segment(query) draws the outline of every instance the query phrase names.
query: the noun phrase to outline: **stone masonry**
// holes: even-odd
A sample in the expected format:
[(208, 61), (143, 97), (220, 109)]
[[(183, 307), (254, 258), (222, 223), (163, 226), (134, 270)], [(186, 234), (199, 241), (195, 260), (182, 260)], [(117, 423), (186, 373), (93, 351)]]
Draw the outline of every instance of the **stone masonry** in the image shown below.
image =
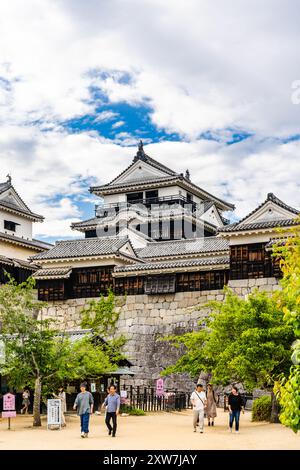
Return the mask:
[[(127, 357), (133, 364), (132, 371), (136, 374), (132, 377), (123, 377), (127, 384), (146, 386), (154, 386), (161, 370), (167, 366), (175, 362), (182, 352), (180, 349), (172, 348), (167, 344), (159, 339), (167, 335), (184, 333), (197, 328), (199, 323), (209, 312), (205, 304), (212, 300), (222, 301), (224, 297), (223, 291), (213, 290), (211, 291), (183, 292), (172, 294), (146, 295), (127, 296), (120, 309), (120, 316), (118, 324), (119, 332), (124, 334), (127, 338), (126, 353)], [(90, 299), (81, 299), (50, 302), (40, 311), (44, 318), (56, 318), (69, 329), (78, 328), (80, 323), (80, 313), (82, 309)], [(238, 280), (229, 281), (229, 285), (239, 296), (245, 296), (255, 289), (271, 292), (280, 288), (275, 278), (266, 278), (262, 279)], [(193, 380), (184, 374), (166, 377), (166, 388), (174, 388), (190, 391), (194, 384)]]

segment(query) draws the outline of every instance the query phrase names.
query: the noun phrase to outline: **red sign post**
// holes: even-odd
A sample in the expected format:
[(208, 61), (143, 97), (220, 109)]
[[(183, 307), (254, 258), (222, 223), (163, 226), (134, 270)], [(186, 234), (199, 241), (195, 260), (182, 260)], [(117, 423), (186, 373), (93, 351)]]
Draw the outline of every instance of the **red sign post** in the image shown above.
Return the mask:
[(10, 420), (12, 417), (16, 417), (15, 404), (15, 395), (11, 394), (12, 393), (8, 393), (3, 396), (3, 407), (2, 418), (8, 418), (8, 429), (10, 429)]

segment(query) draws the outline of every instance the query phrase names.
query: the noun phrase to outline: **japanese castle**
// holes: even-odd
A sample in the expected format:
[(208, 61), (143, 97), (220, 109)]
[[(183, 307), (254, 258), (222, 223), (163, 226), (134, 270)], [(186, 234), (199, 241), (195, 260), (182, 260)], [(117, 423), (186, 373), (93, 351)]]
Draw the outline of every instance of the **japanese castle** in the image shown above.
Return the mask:
[[(90, 187), (90, 192), (100, 198), (93, 219), (72, 223), (72, 230), (81, 232), (81, 238), (56, 242), (54, 246), (47, 246), (10, 230), (7, 223), (19, 224), (20, 208), (0, 229), (0, 239), (6, 238), (10, 243), (22, 243), (36, 252), (25, 258), (37, 282), (39, 299), (53, 301), (74, 298), (95, 297), (111, 288), (117, 295), (154, 294), (221, 289), (231, 280), (276, 277), (280, 276), (279, 263), (271, 256), (272, 246), (277, 238), (289, 236), (289, 228), (298, 224), (299, 211), (280, 200), (271, 192), (255, 210), (238, 222), (230, 223), (227, 216), (234, 210), (234, 205), (211, 194), (194, 183), (188, 169), (183, 173), (177, 173), (146, 154), (141, 141), (131, 164), (108, 184)], [(9, 183), (0, 184), (0, 198), (3, 193), (3, 213), (9, 211), (6, 188), (10, 187), (11, 196), (22, 209), (23, 216), (39, 222), (42, 218), (29, 212)], [(5, 257), (14, 264), (17, 256), (10, 256), (6, 252)], [(278, 227), (282, 228), (282, 233), (278, 234)], [(0, 267), (4, 263), (0, 256)]]
[(39, 268), (29, 261), (30, 256), (40, 253), (47, 250), (53, 245), (34, 239), (32, 235), (32, 231), (33, 223), (39, 222), (43, 222), (44, 217), (32, 212), (13, 186), (11, 176), (7, 174), (7, 181), (0, 183), (0, 284), (8, 281), (8, 274), (14, 278), (19, 283), (24, 281)]

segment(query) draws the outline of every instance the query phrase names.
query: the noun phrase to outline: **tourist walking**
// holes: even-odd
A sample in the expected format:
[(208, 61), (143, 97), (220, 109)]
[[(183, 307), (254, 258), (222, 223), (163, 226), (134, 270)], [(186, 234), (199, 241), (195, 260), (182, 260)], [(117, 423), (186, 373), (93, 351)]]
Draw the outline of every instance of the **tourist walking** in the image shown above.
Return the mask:
[(199, 425), (200, 433), (203, 433), (204, 429), (204, 415), (206, 404), (206, 395), (203, 389), (203, 385), (201, 384), (197, 384), (196, 388), (191, 395), (190, 399), (193, 407), (193, 422), (194, 432), (196, 432), (197, 421), (198, 422), (199, 420)]
[[(116, 392), (116, 386), (112, 384), (109, 388), (109, 393), (104, 402), (101, 408), (106, 408), (105, 422), (108, 429), (108, 434), (114, 437), (116, 436), (117, 424), (117, 417), (119, 413), (120, 407), (120, 396)], [(111, 419), (113, 424), (111, 427)]]
[(74, 403), (73, 409), (77, 409), (77, 413), (80, 417), (81, 431), (81, 438), (88, 438), (89, 428), (89, 424), (90, 414), (92, 414), (94, 401), (93, 397), (91, 393), (87, 391), (87, 383), (83, 382), (80, 386), (81, 391), (77, 396)]
[(58, 390), (58, 391), (57, 395), (54, 395), (56, 399), (60, 399), (61, 401), (61, 426), (64, 427), (66, 426), (65, 415), (64, 413), (66, 412), (66, 394), (64, 390), (64, 387), (60, 387)]
[(206, 416), (208, 420), (208, 426), (214, 426), (214, 419), (217, 415), (216, 404), (217, 406), (217, 401), (213, 387), (211, 383), (208, 383), (207, 385), (206, 398), (207, 402), (206, 409)]
[(239, 424), (240, 414), (241, 410), (244, 414), (244, 406), (243, 399), (239, 393), (237, 387), (233, 386), (230, 394), (228, 398), (229, 418), (229, 431), (232, 432), (233, 423), (235, 420), (235, 432), (238, 433), (239, 431)]
[(30, 403), (30, 393), (28, 389), (24, 389), (22, 396), (22, 402), (23, 408), (21, 410), (21, 414), (26, 413), (24, 414), (28, 414), (28, 410)]

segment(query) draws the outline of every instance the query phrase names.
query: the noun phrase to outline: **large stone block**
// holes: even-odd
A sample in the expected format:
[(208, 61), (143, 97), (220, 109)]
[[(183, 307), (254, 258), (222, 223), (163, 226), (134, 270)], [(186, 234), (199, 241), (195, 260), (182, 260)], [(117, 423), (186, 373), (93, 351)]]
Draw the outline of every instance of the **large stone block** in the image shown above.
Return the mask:
[(260, 286), (267, 285), (267, 279), (265, 278), (259, 278), (257, 279), (256, 280), (256, 286)]
[(260, 286), (259, 287), (259, 291), (263, 292), (266, 291), (264, 292), (269, 292), (273, 291), (273, 285), (262, 285)]
[(231, 280), (228, 282), (228, 286), (231, 288), (240, 287), (248, 287), (248, 280), (246, 279), (242, 279), (240, 280)]

